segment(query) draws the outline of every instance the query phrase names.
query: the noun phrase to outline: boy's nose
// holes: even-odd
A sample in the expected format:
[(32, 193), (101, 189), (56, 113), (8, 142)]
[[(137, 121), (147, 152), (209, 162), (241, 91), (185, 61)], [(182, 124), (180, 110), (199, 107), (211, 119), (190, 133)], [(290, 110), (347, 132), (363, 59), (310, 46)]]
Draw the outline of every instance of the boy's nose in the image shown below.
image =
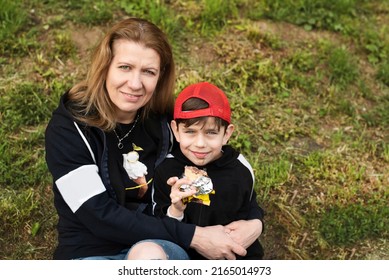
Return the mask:
[(198, 134), (195, 141), (195, 145), (198, 147), (204, 147), (205, 145), (205, 143), (203, 135), (199, 134), (199, 136)]

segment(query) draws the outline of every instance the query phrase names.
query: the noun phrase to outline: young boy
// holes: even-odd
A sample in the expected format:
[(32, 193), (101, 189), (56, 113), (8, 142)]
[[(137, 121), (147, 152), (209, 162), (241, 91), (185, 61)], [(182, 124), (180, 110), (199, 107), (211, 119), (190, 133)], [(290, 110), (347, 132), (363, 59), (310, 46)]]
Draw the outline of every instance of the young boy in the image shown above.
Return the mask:
[[(188, 86), (181, 92), (176, 101), (174, 111), (174, 119), (171, 123), (172, 130), (179, 145), (158, 167), (155, 171), (153, 190), (153, 204), (154, 214), (161, 217), (168, 216), (189, 223), (196, 224), (200, 226), (223, 225), (227, 228), (235, 221), (259, 221), (255, 224), (254, 235), (250, 238), (252, 244), (247, 244), (247, 254), (243, 259), (263, 259), (263, 250), (258, 238), (262, 230), (263, 211), (257, 203), (254, 188), (254, 177), (252, 168), (246, 159), (234, 149), (227, 144), (234, 130), (234, 126), (231, 122), (231, 111), (228, 100), (222, 90), (206, 81)], [(211, 181), (210, 186), (206, 183), (206, 189), (212, 189), (206, 193), (206, 197), (200, 195), (191, 200), (181, 200), (183, 193), (167, 184), (169, 178), (182, 176), (188, 166), (200, 168), (205, 175)], [(191, 249), (188, 253), (192, 259), (202, 259), (203, 257)], [(195, 193), (194, 186), (186, 190)]]

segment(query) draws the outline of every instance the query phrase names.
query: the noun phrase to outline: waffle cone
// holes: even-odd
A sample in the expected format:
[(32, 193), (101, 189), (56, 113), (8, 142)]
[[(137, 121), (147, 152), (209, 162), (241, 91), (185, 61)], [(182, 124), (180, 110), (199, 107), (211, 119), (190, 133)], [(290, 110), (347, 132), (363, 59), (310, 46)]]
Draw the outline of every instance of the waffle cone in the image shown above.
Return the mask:
[(140, 186), (139, 190), (138, 195), (139, 198), (143, 197), (146, 192), (148, 188), (148, 185), (145, 176), (141, 177), (139, 177), (135, 179), (131, 179), (139, 186)]
[(135, 179), (131, 179), (138, 185), (142, 185), (143, 188), (143, 184), (145, 186), (147, 186), (147, 182), (145, 176), (141, 177), (139, 177)]

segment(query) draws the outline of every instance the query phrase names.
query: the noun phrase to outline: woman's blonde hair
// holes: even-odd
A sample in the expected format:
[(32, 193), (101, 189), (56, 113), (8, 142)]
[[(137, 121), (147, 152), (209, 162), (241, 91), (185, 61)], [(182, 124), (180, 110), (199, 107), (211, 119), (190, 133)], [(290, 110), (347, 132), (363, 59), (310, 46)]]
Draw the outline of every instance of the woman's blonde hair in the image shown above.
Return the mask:
[(111, 28), (96, 48), (92, 57), (92, 62), (86, 79), (73, 87), (69, 92), (69, 96), (72, 105), (70, 109), (74, 115), (76, 119), (89, 125), (96, 126), (107, 131), (112, 130), (116, 125), (116, 114), (115, 107), (109, 97), (105, 86), (105, 82), (110, 65), (113, 58), (113, 44), (116, 40), (123, 39), (142, 44), (146, 47), (154, 50), (160, 55), (160, 76), (154, 93), (149, 102), (145, 105), (141, 111), (142, 120), (146, 118), (150, 111), (160, 114), (171, 113), (174, 105), (174, 97), (175, 69), (171, 45), (170, 45), (166, 36), (157, 26), (147, 20), (136, 18), (129, 18), (118, 23)]

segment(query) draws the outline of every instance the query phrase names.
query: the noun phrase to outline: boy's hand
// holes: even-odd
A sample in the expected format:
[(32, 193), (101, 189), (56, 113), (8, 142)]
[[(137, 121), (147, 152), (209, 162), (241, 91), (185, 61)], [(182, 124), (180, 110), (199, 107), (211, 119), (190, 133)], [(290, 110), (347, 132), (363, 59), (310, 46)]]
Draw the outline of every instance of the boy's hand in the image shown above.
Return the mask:
[(175, 217), (179, 217), (183, 215), (183, 211), (185, 210), (186, 206), (187, 205), (183, 203), (182, 199), (193, 195), (197, 192), (196, 191), (195, 189), (191, 189), (188, 191), (184, 192), (180, 190), (181, 185), (185, 184), (189, 184), (192, 182), (191, 181), (185, 178), (172, 177), (168, 179), (167, 184), (171, 186), (171, 190), (170, 197), (171, 199), (170, 214)]

